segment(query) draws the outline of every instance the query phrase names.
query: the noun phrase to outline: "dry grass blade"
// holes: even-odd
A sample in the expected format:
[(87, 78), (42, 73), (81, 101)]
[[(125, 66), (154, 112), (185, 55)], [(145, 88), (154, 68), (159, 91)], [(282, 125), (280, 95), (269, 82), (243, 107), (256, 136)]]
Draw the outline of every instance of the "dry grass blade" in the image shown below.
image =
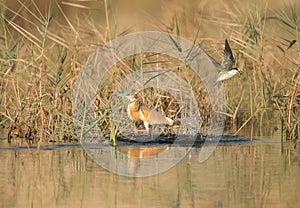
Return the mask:
[[(72, 124), (72, 104), (74, 83), (81, 68), (91, 53), (111, 39), (135, 30), (159, 30), (175, 33), (179, 37), (172, 40), (178, 51), (182, 50), (180, 36), (189, 39), (199, 46), (211, 56), (221, 61), (224, 39), (228, 39), (232, 45), (232, 50), (235, 55), (237, 67), (242, 68), (243, 75), (228, 81), (225, 85), (228, 106), (232, 107), (231, 111), (221, 113), (227, 115), (232, 121), (228, 129), (236, 134), (243, 132), (251, 121), (264, 120), (270, 112), (279, 114), (289, 132), (296, 131), (295, 121), (299, 121), (300, 93), (299, 67), (300, 63), (299, 48), (299, 9), (296, 4), (277, 1), (272, 5), (265, 2), (253, 5), (242, 1), (222, 2), (216, 5), (212, 5), (196, 2), (176, 2), (175, 4), (163, 3), (159, 4), (160, 8), (154, 7), (156, 2), (149, 2), (150, 10), (137, 13), (134, 8), (127, 16), (108, 0), (104, 0), (95, 8), (88, 6), (88, 1), (54, 1), (47, 5), (44, 1), (25, 1), (17, 0), (17, 5), (21, 8), (14, 8), (1, 1), (0, 32), (0, 83), (1, 123), (10, 129), (11, 135), (42, 139), (56, 138), (61, 142), (76, 136)], [(186, 81), (196, 98), (201, 116), (201, 127), (208, 128), (210, 123), (211, 104), (206, 89), (201, 80), (189, 67), (173, 58), (154, 53), (133, 55), (117, 62), (104, 77), (103, 85), (99, 86), (96, 98), (93, 125), (99, 125), (102, 131), (113, 139), (118, 133), (121, 127), (113, 124), (110, 113), (111, 95), (126, 76), (135, 72), (142, 73), (145, 68), (164, 69), (156, 76), (149, 80), (140, 81), (143, 86), (166, 72), (171, 71)], [(138, 94), (148, 106), (163, 108), (167, 115), (171, 117), (180, 116), (182, 109), (171, 96), (155, 88), (150, 92), (143, 88)], [(146, 15), (145, 19), (139, 19), (140, 13)], [(74, 10), (81, 16), (72, 16)], [(234, 130), (235, 121), (241, 121)], [(142, 24), (141, 29), (136, 25)], [(96, 10), (98, 14), (91, 14)]]
[(62, 0), (62, 4), (74, 7), (74, 8), (87, 9), (92, 9), (90, 7), (82, 5), (83, 4), (79, 4), (63, 1)]

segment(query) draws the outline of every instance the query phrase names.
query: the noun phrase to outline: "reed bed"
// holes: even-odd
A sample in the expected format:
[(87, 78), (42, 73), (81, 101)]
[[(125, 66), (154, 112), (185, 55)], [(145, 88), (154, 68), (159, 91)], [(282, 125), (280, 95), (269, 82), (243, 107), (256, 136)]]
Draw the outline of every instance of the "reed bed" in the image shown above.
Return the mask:
[[(298, 137), (300, 115), (300, 52), (299, 35), (300, 21), (299, 17), (300, 11), (296, 1), (263, 1), (259, 3), (232, 1), (220, 2), (216, 4), (174, 1), (169, 6), (160, 1), (154, 1), (144, 8), (157, 8), (156, 13), (151, 15), (146, 11), (140, 12), (147, 21), (135, 27), (130, 16), (124, 11), (119, 12), (124, 18), (119, 17), (117, 12), (118, 6), (105, 0), (98, 5), (87, 2), (67, 5), (55, 2), (41, 6), (41, 2), (32, 0), (27, 4), (16, 1), (22, 9), (13, 9), (9, 3), (1, 3), (0, 30), (0, 92), (0, 119), (1, 128), (7, 129), (9, 142), (14, 137), (24, 138), (29, 142), (36, 141), (47, 142), (52, 141), (63, 142), (77, 139), (73, 124), (72, 109), (73, 89), (79, 72), (92, 52), (108, 41), (127, 33), (144, 30), (158, 30), (178, 34), (192, 41), (217, 60), (221, 61), (225, 38), (229, 39), (239, 68), (243, 69), (243, 75), (224, 82), (228, 107), (226, 128), (236, 134), (251, 123), (263, 128), (275, 115), (279, 114), (288, 139), (294, 139)], [(99, 109), (96, 115), (100, 117), (99, 126), (107, 135), (117, 132), (111, 121), (110, 103), (113, 90), (125, 76), (134, 71), (147, 67), (167, 67), (184, 79), (191, 87), (197, 100), (201, 115), (202, 127), (208, 126), (211, 107), (205, 87), (189, 68), (168, 57), (148, 54), (142, 57), (138, 54), (124, 60), (116, 65), (106, 77), (107, 83), (103, 86), (99, 86), (99, 93), (94, 105)], [(171, 96), (156, 89), (140, 94), (144, 102), (153, 107), (161, 106), (169, 117), (174, 117), (178, 108)], [(147, 95), (151, 94), (151, 100)]]

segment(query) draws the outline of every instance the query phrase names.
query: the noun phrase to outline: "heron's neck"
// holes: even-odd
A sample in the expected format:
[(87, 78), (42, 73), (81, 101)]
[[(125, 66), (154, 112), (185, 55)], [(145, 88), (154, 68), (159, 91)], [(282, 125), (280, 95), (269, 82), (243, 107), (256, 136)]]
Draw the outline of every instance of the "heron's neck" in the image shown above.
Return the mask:
[(133, 111), (139, 111), (141, 107), (141, 103), (139, 102), (135, 99), (131, 101), (130, 100), (129, 108)]

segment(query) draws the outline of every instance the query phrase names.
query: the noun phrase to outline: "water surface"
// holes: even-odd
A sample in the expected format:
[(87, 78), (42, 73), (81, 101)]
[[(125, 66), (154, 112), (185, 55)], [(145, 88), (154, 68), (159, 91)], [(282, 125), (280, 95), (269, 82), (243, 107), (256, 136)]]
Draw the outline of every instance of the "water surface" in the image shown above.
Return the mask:
[[(0, 159), (2, 166), (0, 170), (0, 197), (1, 207), (281, 207), (298, 207), (300, 203), (300, 152), (298, 146), (287, 142), (281, 143), (280, 138), (273, 135), (257, 142), (235, 145), (218, 146), (208, 160), (202, 163), (198, 163), (199, 148), (195, 148), (177, 165), (163, 173), (148, 177), (138, 178), (126, 177), (114, 174), (100, 167), (87, 156), (82, 148), (78, 145), (54, 146), (39, 150), (33, 148), (10, 148), (5, 139), (0, 141)], [(131, 146), (128, 151), (135, 157), (141, 156)], [(146, 152), (147, 157), (153, 153)]]

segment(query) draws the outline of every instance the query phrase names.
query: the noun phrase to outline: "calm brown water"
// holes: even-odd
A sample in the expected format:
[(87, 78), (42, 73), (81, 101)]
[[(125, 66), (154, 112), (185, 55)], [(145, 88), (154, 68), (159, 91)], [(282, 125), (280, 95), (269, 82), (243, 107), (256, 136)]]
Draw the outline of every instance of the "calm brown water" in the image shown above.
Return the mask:
[(0, 170), (0, 207), (281, 207), (300, 207), (300, 153), (299, 148), (287, 143), (281, 144), (279, 136), (274, 135), (266, 138), (262, 142), (240, 145), (218, 146), (208, 160), (202, 163), (198, 162), (199, 149), (193, 149), (190, 154), (174, 167), (163, 173), (153, 176), (141, 178), (134, 178), (121, 176), (111, 173), (99, 166), (88, 157), (80, 146), (68, 146), (46, 150), (26, 149), (13, 150), (3, 149), (9, 147), (5, 139), (0, 141), (0, 159), (2, 166)]

